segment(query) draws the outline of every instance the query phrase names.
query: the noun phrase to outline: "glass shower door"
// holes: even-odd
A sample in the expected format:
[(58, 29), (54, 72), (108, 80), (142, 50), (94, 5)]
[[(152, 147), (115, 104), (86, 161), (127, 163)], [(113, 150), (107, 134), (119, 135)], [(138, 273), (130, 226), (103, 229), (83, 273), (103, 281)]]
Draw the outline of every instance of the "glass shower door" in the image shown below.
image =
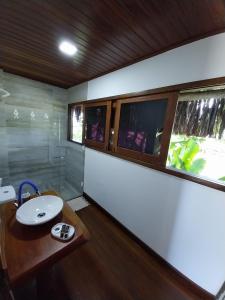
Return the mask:
[[(3, 178), (3, 185), (12, 184), (17, 191), (21, 182), (27, 179), (34, 181), (39, 188), (41, 192), (55, 190), (65, 200), (70, 200), (83, 194), (83, 183), (84, 153), (81, 147), (75, 147), (67, 142), (66, 134), (67, 122), (67, 104), (65, 100), (64, 90), (34, 82), (8, 74), (4, 76), (4, 88), (10, 92), (10, 96), (6, 98), (0, 98), (0, 178)], [(34, 193), (29, 186), (24, 186), (24, 192)]]

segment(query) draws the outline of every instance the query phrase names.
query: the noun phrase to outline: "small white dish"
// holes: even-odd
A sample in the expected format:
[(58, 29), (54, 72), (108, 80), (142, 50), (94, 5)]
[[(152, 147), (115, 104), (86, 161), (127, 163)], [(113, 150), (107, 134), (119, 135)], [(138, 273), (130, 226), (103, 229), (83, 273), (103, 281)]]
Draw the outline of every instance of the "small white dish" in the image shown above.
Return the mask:
[(40, 196), (30, 200), (25, 203), (20, 207), (18, 209), (16, 213), (16, 218), (18, 222), (22, 224), (31, 226), (43, 224), (51, 220), (58, 215), (61, 211), (63, 207), (63, 200), (59, 197), (50, 195), (46, 195), (44, 196)]
[(56, 226), (55, 224), (51, 230), (51, 233), (53, 237), (57, 238), (58, 240), (63, 241), (65, 242), (69, 240), (74, 236), (75, 232), (75, 228), (71, 225), (64, 223), (57, 223)]

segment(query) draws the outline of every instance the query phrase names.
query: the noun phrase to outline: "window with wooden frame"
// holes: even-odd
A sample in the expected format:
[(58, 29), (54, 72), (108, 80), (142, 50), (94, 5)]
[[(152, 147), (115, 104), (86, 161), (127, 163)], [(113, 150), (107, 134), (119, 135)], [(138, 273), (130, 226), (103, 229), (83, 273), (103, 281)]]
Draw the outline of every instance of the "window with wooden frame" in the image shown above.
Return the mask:
[(108, 149), (109, 137), (109, 132), (111, 112), (111, 101), (100, 101), (102, 102), (97, 102), (86, 104), (85, 105), (85, 119), (84, 123), (85, 139), (85, 145), (90, 146), (94, 148), (106, 150)]
[(159, 94), (118, 100), (116, 104), (116, 110), (114, 136), (113, 151), (121, 155), (154, 165), (165, 166), (166, 162), (171, 132), (177, 99), (177, 94), (173, 93), (168, 93), (166, 94)]
[[(225, 174), (222, 167), (225, 161), (225, 78), (218, 78), (198, 82), (188, 83), (132, 94), (103, 99), (88, 102), (82, 102), (84, 114), (83, 133), (85, 145), (95, 149), (160, 171), (220, 190), (225, 192)], [(69, 106), (69, 114), (74, 116), (69, 119), (69, 134), (70, 140), (77, 140), (72, 133), (72, 120), (77, 114), (71, 111), (77, 103)]]
[(84, 111), (83, 113), (84, 108), (83, 104), (79, 103), (75, 104), (69, 104), (68, 107), (68, 140), (79, 144), (83, 144), (83, 137), (84, 133), (83, 128), (83, 119)]
[(179, 94), (178, 102), (170, 144), (167, 163), (167, 167), (187, 175), (196, 176), (205, 180), (213, 181), (221, 184), (225, 184), (225, 169), (224, 171), (225, 160), (225, 87), (217, 89), (209, 90), (200, 89), (202, 90), (185, 91)]

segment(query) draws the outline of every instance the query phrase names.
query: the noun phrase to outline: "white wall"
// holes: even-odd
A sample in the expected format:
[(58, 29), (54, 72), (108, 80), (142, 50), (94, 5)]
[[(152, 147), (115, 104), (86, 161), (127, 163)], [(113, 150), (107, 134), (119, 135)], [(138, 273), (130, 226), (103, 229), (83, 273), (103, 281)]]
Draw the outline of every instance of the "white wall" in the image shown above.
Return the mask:
[(82, 101), (87, 100), (88, 84), (88, 82), (85, 82), (83, 83), (68, 89), (68, 103), (78, 102)]
[(144, 60), (140, 62), (119, 70), (93, 80), (89, 81), (88, 86), (88, 99), (104, 97), (126, 93), (139, 91), (171, 85), (187, 82), (223, 76), (225, 75), (225, 33), (201, 40), (175, 49), (164, 53), (149, 59)]
[(150, 169), (86, 148), (85, 157), (85, 192), (94, 199), (136, 235), (181, 272), (202, 287), (215, 295), (225, 279), (225, 245), (224, 241), (225, 227), (225, 198), (224, 193)]
[[(121, 222), (176, 268), (199, 285), (213, 294), (217, 293), (225, 279), (225, 193), (140, 166), (90, 149), (86, 149), (85, 168), (85, 192), (97, 201)], [(210, 78), (225, 76), (225, 34), (220, 34), (213, 37), (207, 38), (143, 61), (88, 82), (88, 99), (96, 98), (137, 91)]]

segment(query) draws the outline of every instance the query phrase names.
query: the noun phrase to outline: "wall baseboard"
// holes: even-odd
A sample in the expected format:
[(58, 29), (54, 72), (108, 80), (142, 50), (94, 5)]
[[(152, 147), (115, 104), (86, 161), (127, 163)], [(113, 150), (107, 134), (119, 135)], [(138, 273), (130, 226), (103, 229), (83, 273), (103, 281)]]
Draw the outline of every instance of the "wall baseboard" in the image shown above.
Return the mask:
[(99, 204), (92, 198), (87, 194), (84, 191), (83, 195), (87, 200), (87, 201), (96, 206), (105, 214), (118, 226), (132, 239), (140, 246), (152, 256), (158, 263), (160, 265), (164, 268), (170, 277), (174, 279), (178, 284), (186, 289), (190, 290), (192, 294), (194, 294), (198, 299), (211, 300), (215, 299), (215, 296), (205, 290), (192, 281), (175, 268), (140, 239), (128, 229)]

